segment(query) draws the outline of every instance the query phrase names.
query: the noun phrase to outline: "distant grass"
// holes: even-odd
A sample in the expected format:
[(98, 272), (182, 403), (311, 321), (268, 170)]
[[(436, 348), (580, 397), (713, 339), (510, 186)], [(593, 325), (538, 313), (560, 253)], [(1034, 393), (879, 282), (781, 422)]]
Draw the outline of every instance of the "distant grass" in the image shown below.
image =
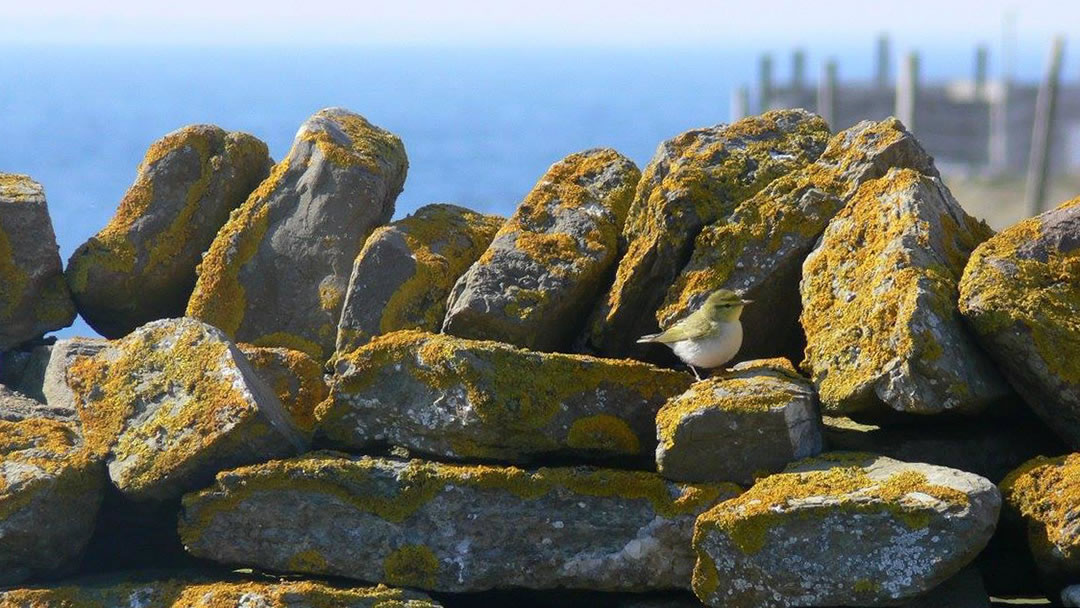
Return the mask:
[[(1024, 203), (1025, 178), (1021, 176), (1000, 176), (990, 177), (952, 176), (946, 175), (944, 180), (961, 206), (970, 214), (981, 219), (985, 219), (992, 228), (998, 231), (1032, 215)], [(1080, 195), (1080, 174), (1059, 176), (1052, 180), (1046, 203), (1049, 210), (1060, 203)]]

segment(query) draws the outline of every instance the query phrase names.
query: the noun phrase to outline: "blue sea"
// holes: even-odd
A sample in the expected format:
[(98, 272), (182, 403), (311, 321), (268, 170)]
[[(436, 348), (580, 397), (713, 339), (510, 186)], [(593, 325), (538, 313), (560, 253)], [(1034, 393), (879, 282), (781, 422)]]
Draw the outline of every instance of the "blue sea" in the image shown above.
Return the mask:
[[(323, 107), (346, 106), (403, 138), (410, 161), (407, 183), (397, 203), (397, 218), (431, 202), (452, 202), (487, 212), (509, 214), (548, 166), (569, 153), (597, 146), (615, 147), (644, 167), (659, 142), (689, 128), (727, 122), (732, 88), (753, 82), (759, 49), (582, 50), (286, 48), (261, 49), (14, 47), (0, 50), (0, 171), (29, 174), (44, 185), (63, 259), (108, 222), (148, 146), (167, 132), (188, 124), (208, 123), (252, 133), (267, 142), (275, 160), (284, 156), (302, 120)], [(941, 55), (929, 64), (929, 76), (966, 74), (967, 52)], [(868, 53), (852, 50), (849, 57), (840, 56), (842, 76), (865, 76), (870, 70)], [(94, 334), (80, 321), (60, 334)], [(1020, 67), (1037, 74), (1037, 59)], [(780, 56), (777, 77), (786, 77)]]

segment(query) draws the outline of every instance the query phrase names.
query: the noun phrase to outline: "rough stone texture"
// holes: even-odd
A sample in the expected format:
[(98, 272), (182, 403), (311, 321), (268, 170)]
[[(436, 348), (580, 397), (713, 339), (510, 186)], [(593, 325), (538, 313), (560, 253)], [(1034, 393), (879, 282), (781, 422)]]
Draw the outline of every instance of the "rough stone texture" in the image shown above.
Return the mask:
[(824, 417), (825, 442), (829, 450), (873, 452), (902, 461), (921, 462), (957, 469), (977, 474), (997, 484), (1010, 472), (1025, 462), (1039, 455), (1059, 455), (1069, 451), (1047, 427), (1030, 414), (1001, 419), (984, 419), (949, 421), (937, 424), (881, 425), (862, 424), (843, 417)]
[(1026, 529), (1028, 544), (1044, 586), (1054, 597), (1064, 586), (1080, 580), (1080, 452), (1053, 458), (1040, 457), (1026, 463), (1003, 480), (1000, 486), (1010, 517), (1019, 517)]
[(984, 585), (982, 577), (976, 567), (968, 566), (955, 575), (923, 596), (911, 602), (903, 604), (903, 608), (991, 608), (990, 598)]
[(729, 216), (737, 206), (776, 179), (815, 160), (825, 148), (830, 133), (823, 120), (800, 109), (771, 112), (730, 124), (688, 131), (662, 143), (641, 176), (623, 231), (626, 249), (620, 261), (613, 286), (594, 311), (587, 332), (585, 348), (613, 357), (644, 352), (634, 343), (639, 336), (657, 331), (654, 314), (691, 254), (695, 237), (704, 226)]
[(729, 216), (704, 228), (695, 240), (693, 255), (667, 293), (666, 299), (655, 315), (661, 327), (669, 327), (697, 309), (711, 292), (724, 287), (754, 301), (742, 314), (743, 326), (754, 329), (745, 333), (739, 360), (784, 356), (800, 361), (805, 341), (798, 319), (801, 308), (799, 289), (802, 265), (831, 218), (851, 199), (861, 183), (882, 177), (892, 167), (909, 168), (928, 175), (938, 176), (933, 160), (898, 120), (892, 118), (878, 122), (865, 121), (834, 136), (816, 162), (776, 179), (757, 194), (740, 203)]
[(109, 341), (97, 338), (81, 338), (59, 339), (50, 349), (50, 356), (44, 372), (41, 390), (46, 402), (50, 407), (69, 412), (77, 419), (77, 407), (79, 397), (72, 388), (73, 377), (69, 373), (73, 364), (79, 359), (92, 357), (109, 347)]
[(403, 331), (379, 337), (350, 354), (339, 356), (330, 398), (318, 410), (319, 431), (333, 446), (349, 450), (362, 450), (388, 443), (440, 458), (527, 462), (535, 457), (555, 455), (589, 459), (646, 457), (650, 462), (655, 445), (655, 414), (666, 399), (687, 389), (693, 380), (689, 375), (630, 360), (609, 360), (580, 355), (530, 352), (503, 343), (467, 340), (443, 334)]
[(108, 580), (104, 582), (93, 580), (80, 584), (19, 589), (0, 591), (0, 608), (321, 608), (437, 608), (441, 605), (421, 593), (382, 586), (353, 588), (331, 586), (320, 582), (298, 581), (275, 582), (234, 580), (220, 581), (169, 579), (133, 582)]
[(638, 591), (687, 587), (694, 559), (689, 544), (695, 515), (739, 491), (732, 485), (676, 485), (652, 473), (580, 468), (554, 468), (529, 471), (508, 467), (469, 466), (364, 458), (346, 459), (334, 454), (313, 454), (301, 458), (248, 467), (220, 474), (212, 488), (185, 496), (180, 523), (181, 540), (193, 555), (225, 564), (250, 566), (286, 572), (341, 576), (367, 581), (449, 592), (518, 587), (537, 589), (567, 588)]
[(76, 412), (69, 408), (51, 406), (3, 386), (0, 386), (0, 420), (11, 421), (15, 422), (31, 418), (43, 418), (65, 422), (73, 425), (74, 429), (78, 430), (78, 420)]
[(377, 229), (368, 239), (353, 265), (338, 330), (336, 347), (338, 352), (349, 352), (365, 344), (375, 336), (403, 329), (416, 329), (434, 332), (440, 331), (446, 312), (446, 302), (455, 282), (480, 256), (488, 246), (504, 220), (497, 216), (480, 214), (455, 205), (435, 204), (422, 207), (408, 217)]
[(693, 384), (689, 390), (667, 402), (656, 416), (658, 446), (656, 452), (657, 471), (666, 478), (682, 481), (707, 481), (726, 480), (750, 485), (759, 474), (777, 472), (790, 462), (819, 454), (823, 447), (821, 419), (813, 387), (797, 373), (786, 359), (774, 359), (740, 363), (731, 372)]
[(295, 427), (303, 436), (307, 442), (311, 441), (315, 431), (315, 408), (330, 394), (322, 366), (304, 352), (283, 348), (257, 347), (247, 344), (236, 345), (246, 358), (259, 378), (272, 389), (290, 416)]
[(0, 383), (33, 399), (44, 402), (45, 398), (42, 389), (45, 371), (51, 356), (52, 344), (38, 344), (29, 348), (7, 351), (0, 354)]
[(17, 421), (6, 415), (0, 422), (0, 585), (14, 584), (33, 576), (64, 570), (74, 565), (91, 535), (102, 496), (105, 478), (100, 460), (92, 457), (73, 426), (62, 421), (43, 418), (28, 418)]
[(68, 370), (68, 381), (90, 449), (105, 459), (111, 481), (121, 493), (133, 500), (166, 500), (208, 483), (221, 469), (293, 454), (305, 444), (276, 395), (254, 372), (242, 354), (218, 330), (191, 318), (161, 320), (149, 323), (93, 357), (79, 357)]
[(991, 235), (989, 227), (964, 213), (940, 179), (908, 169), (892, 169), (883, 177), (863, 183), (849, 204), (833, 218), (817, 246), (804, 263), (801, 286), (802, 307), (801, 322), (808, 338), (804, 366), (817, 388), (825, 413), (869, 417), (899, 412), (908, 414), (977, 413), (1011, 394), (992, 363), (969, 336), (956, 309), (957, 283), (971, 249)]
[(214, 325), (236, 340), (262, 346), (280, 346), (304, 351), (322, 363), (333, 353), (338, 323), (353, 261), (373, 229), (389, 220), (405, 179), (408, 161), (400, 139), (348, 110), (333, 108), (318, 112), (302, 125), (287, 157), (272, 168), (271, 174), (232, 215), (215, 239), (198, 269), (198, 277), (186, 313)]
[(1061, 596), (1062, 602), (1065, 607), (1080, 607), (1080, 585), (1073, 585), (1063, 590)]
[(268, 174), (272, 164), (266, 144), (246, 133), (228, 132), (211, 125), (191, 125), (170, 133), (152, 144), (138, 168), (135, 181), (123, 197), (113, 218), (103, 229), (76, 250), (69, 260), (65, 276), (80, 314), (98, 333), (109, 338), (120, 338), (150, 320), (182, 316), (196, 279), (195, 268), (233, 209), (240, 205)]
[(641, 173), (632, 161), (611, 149), (594, 149), (568, 156), (551, 167), (535, 185), (477, 262), (456, 282), (449, 298), (443, 331), (466, 338), (498, 340), (537, 350), (566, 350), (580, 333), (582, 321), (610, 281), (611, 271), (617, 261), (620, 233)]
[(1001, 499), (997, 488), (984, 478), (952, 469), (923, 464), (911, 464), (867, 454), (835, 453), (793, 464), (783, 473), (764, 478), (742, 496), (712, 509), (697, 519), (693, 544), (698, 556), (693, 582), (695, 593), (708, 605), (727, 608), (758, 608), (800, 606), (875, 606), (900, 604), (933, 589), (971, 562), (989, 540), (996, 525)]
[(0, 351), (7, 350), (52, 331), (70, 325), (76, 316), (75, 308), (63, 276), (63, 270), (43, 188), (26, 175), (0, 173)]
[(1021, 396), (1040, 417), (1075, 449), (1080, 449), (1080, 200), (1080, 196), (1052, 210), (1002, 231), (975, 250), (965, 270), (960, 286), (960, 309), (983, 345)]

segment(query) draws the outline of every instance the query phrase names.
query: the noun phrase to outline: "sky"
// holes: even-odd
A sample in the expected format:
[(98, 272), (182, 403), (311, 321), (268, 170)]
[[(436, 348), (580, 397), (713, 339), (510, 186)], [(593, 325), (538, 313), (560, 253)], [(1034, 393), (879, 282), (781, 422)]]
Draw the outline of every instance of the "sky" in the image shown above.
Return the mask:
[(874, 32), (886, 29), (905, 44), (969, 47), (979, 41), (995, 45), (1000, 41), (1004, 14), (1014, 13), (1020, 46), (1047, 46), (1053, 34), (1080, 34), (1080, 2), (1065, 0), (905, 0), (890, 3), (873, 0), (766, 0), (762, 2), (719, 0), (547, 0), (542, 2), (506, 0), (315, 0), (185, 0), (179, 3), (138, 0), (0, 0), (0, 41), (36, 44), (274, 46), (374, 45), (379, 46), (552, 46), (649, 47), (777, 45), (840, 45), (850, 39), (862, 42)]

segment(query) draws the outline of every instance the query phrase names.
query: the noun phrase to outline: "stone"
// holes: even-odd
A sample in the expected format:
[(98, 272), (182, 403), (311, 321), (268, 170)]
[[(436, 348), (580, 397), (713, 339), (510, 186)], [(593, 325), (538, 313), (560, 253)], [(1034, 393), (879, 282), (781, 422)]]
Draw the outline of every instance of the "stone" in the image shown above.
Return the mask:
[(73, 425), (73, 428), (78, 428), (78, 420), (76, 412), (72, 409), (52, 406), (10, 389), (4, 386), (0, 386), (0, 420), (15, 422), (33, 418), (42, 418), (64, 422)]
[(690, 260), (682, 269), (655, 315), (660, 327), (667, 328), (697, 309), (711, 292), (724, 287), (755, 302), (743, 311), (742, 322), (747, 329), (738, 358), (744, 360), (782, 356), (801, 361), (805, 342), (798, 319), (801, 309), (799, 290), (802, 265), (831, 218), (844, 207), (862, 183), (882, 177), (891, 167), (909, 168), (930, 176), (938, 176), (932, 159), (899, 120), (892, 118), (878, 122), (864, 121), (834, 136), (817, 161), (776, 179), (757, 194), (741, 202), (729, 216), (706, 226), (697, 236)]
[(37, 401), (46, 402), (42, 389), (45, 371), (51, 356), (52, 344), (37, 344), (28, 348), (6, 351), (0, 354), (0, 383)]
[(740, 497), (714, 507), (696, 520), (693, 545), (698, 557), (693, 579), (694, 592), (707, 605), (728, 608), (762, 608), (800, 606), (878, 606), (904, 604), (933, 589), (967, 566), (988, 542), (995, 528), (1002, 499), (996, 487), (984, 478), (948, 468), (902, 462), (869, 454), (832, 453), (793, 464), (782, 473), (764, 478)]
[(656, 417), (657, 435), (656, 463), (658, 472), (668, 479), (693, 482), (722, 480), (751, 485), (758, 475), (779, 472), (790, 462), (820, 454), (823, 446), (821, 417), (812, 385), (796, 373), (791, 363), (783, 358), (740, 363), (730, 372), (695, 383), (684, 393), (671, 399), (661, 408)]
[(1080, 448), (1080, 201), (1078, 197), (1034, 218), (1020, 222), (988, 240), (975, 250), (964, 272), (960, 287), (960, 311), (973, 329), (979, 341), (1028, 405), (1075, 450)]
[(548, 169), (496, 235), (482, 256), (457, 281), (449, 297), (443, 331), (460, 337), (497, 340), (540, 351), (567, 350), (580, 333), (583, 320), (607, 286), (618, 257), (618, 240), (641, 173), (632, 161), (612, 149), (593, 149), (567, 156)]
[(77, 407), (79, 399), (72, 387), (74, 379), (69, 373), (73, 364), (81, 358), (91, 358), (110, 346), (110, 342), (104, 339), (76, 337), (58, 340), (50, 349), (48, 362), (43, 375), (41, 390), (47, 404), (52, 408), (70, 413), (71, 417), (78, 418)]
[(681, 485), (665, 481), (654, 473), (584, 468), (543, 468), (531, 471), (510, 467), (456, 465), (359, 457), (350, 460), (335, 453), (315, 453), (295, 459), (251, 466), (220, 474), (212, 487), (184, 497), (179, 529), (182, 541), (192, 555), (222, 564), (322, 576), (337, 576), (435, 591), (460, 592), (507, 588), (637, 591), (686, 588), (694, 561), (689, 541), (694, 519), (702, 510), (739, 493), (734, 485)]
[(1008, 516), (1019, 520), (1026, 531), (1028, 544), (1044, 588), (1054, 596), (1065, 586), (1080, 579), (1080, 474), (1080, 452), (1052, 458), (1038, 457), (1026, 463), (1008, 475), (1000, 484)]
[(375, 336), (403, 329), (415, 329), (433, 332), (440, 331), (445, 316), (447, 299), (456, 281), (484, 252), (504, 220), (497, 216), (480, 214), (451, 204), (433, 204), (422, 207), (410, 216), (374, 230), (354, 262), (338, 328), (336, 351), (346, 353), (364, 345)]
[(695, 238), (703, 227), (728, 217), (740, 203), (756, 194), (775, 179), (813, 162), (824, 150), (830, 135), (824, 120), (803, 110), (773, 111), (732, 124), (691, 130), (662, 143), (641, 176), (622, 234), (625, 244), (612, 287), (597, 305), (586, 330), (584, 349), (610, 356), (640, 355), (645, 352), (634, 343), (638, 337), (658, 331), (654, 314), (691, 255)]
[(102, 498), (105, 477), (100, 461), (86, 449), (77, 431), (71, 424), (58, 420), (32, 417), (18, 420), (6, 415), (0, 422), (0, 585), (13, 585), (34, 576), (62, 573), (74, 567), (93, 531), (97, 512)]
[(908, 169), (892, 169), (883, 177), (863, 183), (848, 205), (833, 218), (813, 252), (805, 260), (800, 288), (802, 303), (801, 321), (808, 343), (803, 365), (817, 388), (824, 413), (868, 419), (899, 414), (929, 415), (945, 413), (976, 414), (1012, 396), (1007, 385), (968, 332), (956, 308), (957, 284), (971, 249), (991, 235), (989, 227), (965, 214), (939, 178)]
[(78, 357), (67, 371), (68, 381), (90, 450), (104, 458), (112, 484), (127, 498), (137, 501), (165, 501), (206, 484), (222, 469), (291, 455), (304, 449), (304, 442), (277, 396), (256, 374), (243, 355), (219, 330), (191, 318), (154, 320), (92, 357)]
[(333, 354), (339, 318), (353, 262), (371, 232), (391, 218), (397, 196), (403, 188), (408, 163), (403, 145), (396, 136), (368, 122), (361, 116), (339, 107), (319, 111), (302, 125), (286, 158), (273, 167), (270, 175), (232, 215), (216, 237), (197, 269), (198, 276), (186, 313), (216, 327), (235, 340), (261, 346), (277, 346), (301, 350), (323, 363)]
[(257, 347), (247, 344), (238, 344), (237, 346), (261, 380), (273, 390), (289, 415), (295, 427), (301, 434), (306, 442), (310, 442), (315, 432), (315, 409), (330, 394), (322, 366), (304, 352), (283, 348)]
[(63, 269), (43, 187), (28, 176), (16, 174), (0, 173), (0, 351), (5, 351), (42, 336), (48, 332), (69, 326), (77, 315), (63, 274)]
[(1066, 608), (1080, 607), (1080, 585), (1073, 585), (1063, 590), (1061, 596), (1062, 603)]
[(134, 183), (125, 194), (109, 223), (75, 251), (67, 263), (66, 278), (80, 315), (95, 331), (108, 338), (119, 338), (151, 320), (182, 316), (195, 282), (196, 265), (230, 215), (267, 176), (272, 163), (266, 144), (249, 134), (227, 131), (212, 125), (191, 125), (169, 133), (152, 144), (138, 167)]
[(67, 584), (0, 591), (0, 608), (117, 608), (123, 606), (139, 608), (437, 608), (441, 605), (422, 593), (381, 586), (348, 588), (312, 581), (293, 581), (237, 580), (211, 581), (204, 578), (143, 580), (136, 574), (128, 574), (118, 581), (114, 577), (103, 581), (95, 579)]
[(902, 461), (921, 462), (957, 469), (977, 474), (997, 484), (1010, 472), (1025, 462), (1039, 455), (1060, 455), (1068, 450), (1047, 427), (1029, 414), (1001, 418), (977, 418), (970, 420), (948, 420), (933, 424), (924, 423), (880, 425), (860, 423), (847, 418), (826, 416), (824, 420), (825, 442), (829, 450), (842, 451), (873, 452)]
[(330, 396), (316, 412), (321, 435), (330, 446), (350, 451), (362, 451), (388, 444), (441, 459), (491, 459), (522, 464), (541, 457), (562, 456), (588, 460), (625, 459), (651, 462), (655, 443), (655, 415), (666, 399), (687, 389), (693, 380), (689, 375), (630, 360), (610, 360), (581, 355), (527, 351), (502, 343), (472, 340), (408, 330), (377, 337), (362, 348), (338, 358)]

